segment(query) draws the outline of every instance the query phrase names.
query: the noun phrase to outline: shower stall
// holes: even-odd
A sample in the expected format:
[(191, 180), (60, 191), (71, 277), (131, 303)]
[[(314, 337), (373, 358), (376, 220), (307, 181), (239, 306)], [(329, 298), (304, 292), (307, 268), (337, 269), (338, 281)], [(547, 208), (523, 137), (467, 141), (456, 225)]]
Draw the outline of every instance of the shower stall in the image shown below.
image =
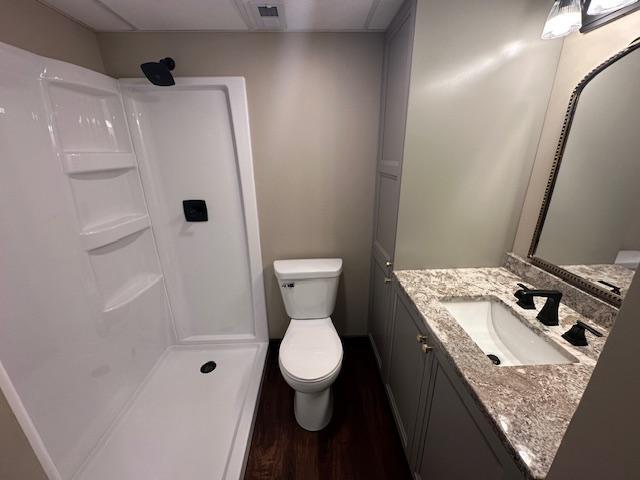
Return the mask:
[(119, 81), (92, 71), (0, 44), (0, 60), (4, 66), (0, 84), (0, 273), (0, 387), (50, 479), (238, 479), (243, 473), (262, 376), (268, 341), (246, 92), (242, 77), (176, 78), (173, 87), (158, 87), (139, 79)]

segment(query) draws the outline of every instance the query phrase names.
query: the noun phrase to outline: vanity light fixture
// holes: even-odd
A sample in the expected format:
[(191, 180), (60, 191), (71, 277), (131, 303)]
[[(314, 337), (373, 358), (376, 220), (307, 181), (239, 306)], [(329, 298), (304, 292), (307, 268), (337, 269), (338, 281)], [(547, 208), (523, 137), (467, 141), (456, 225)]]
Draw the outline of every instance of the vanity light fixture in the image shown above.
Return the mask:
[[(544, 26), (541, 39), (553, 39), (562, 37), (580, 29), (582, 24), (581, 13), (581, 0), (555, 0)], [(610, 0), (611, 3), (616, 0)]]
[(632, 4), (638, 2), (638, 0), (591, 0), (587, 12), (588, 15), (601, 15), (610, 13)]

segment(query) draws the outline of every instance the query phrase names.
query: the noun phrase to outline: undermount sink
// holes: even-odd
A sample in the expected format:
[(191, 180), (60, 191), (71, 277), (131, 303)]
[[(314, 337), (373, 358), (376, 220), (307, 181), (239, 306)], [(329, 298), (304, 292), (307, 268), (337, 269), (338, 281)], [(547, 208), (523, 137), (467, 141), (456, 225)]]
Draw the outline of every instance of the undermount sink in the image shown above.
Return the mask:
[(455, 300), (442, 303), (453, 317), (480, 348), (494, 363), (503, 366), (555, 364), (566, 364), (579, 361), (560, 347), (547, 341), (529, 327), (505, 305), (497, 300)]

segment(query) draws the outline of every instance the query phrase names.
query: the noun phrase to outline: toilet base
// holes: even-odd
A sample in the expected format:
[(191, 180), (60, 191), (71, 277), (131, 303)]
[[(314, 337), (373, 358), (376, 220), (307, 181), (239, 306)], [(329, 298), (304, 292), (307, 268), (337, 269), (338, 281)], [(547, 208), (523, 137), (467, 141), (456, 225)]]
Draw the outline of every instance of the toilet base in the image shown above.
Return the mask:
[(294, 412), (297, 423), (306, 430), (311, 431), (319, 431), (326, 427), (330, 421), (333, 413), (333, 396), (331, 386), (319, 392), (307, 393), (296, 391), (294, 401)]

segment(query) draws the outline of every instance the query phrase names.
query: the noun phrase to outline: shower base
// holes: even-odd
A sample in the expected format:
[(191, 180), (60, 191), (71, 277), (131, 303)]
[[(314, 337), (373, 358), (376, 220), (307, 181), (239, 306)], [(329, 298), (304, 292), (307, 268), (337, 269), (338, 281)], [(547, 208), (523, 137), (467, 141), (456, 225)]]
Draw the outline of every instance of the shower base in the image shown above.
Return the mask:
[(218, 344), (168, 347), (134, 397), (75, 478), (85, 480), (138, 480), (143, 479), (166, 480), (184, 479), (195, 480), (237, 480), (243, 473), (256, 409), (267, 350), (267, 342), (246, 344)]

